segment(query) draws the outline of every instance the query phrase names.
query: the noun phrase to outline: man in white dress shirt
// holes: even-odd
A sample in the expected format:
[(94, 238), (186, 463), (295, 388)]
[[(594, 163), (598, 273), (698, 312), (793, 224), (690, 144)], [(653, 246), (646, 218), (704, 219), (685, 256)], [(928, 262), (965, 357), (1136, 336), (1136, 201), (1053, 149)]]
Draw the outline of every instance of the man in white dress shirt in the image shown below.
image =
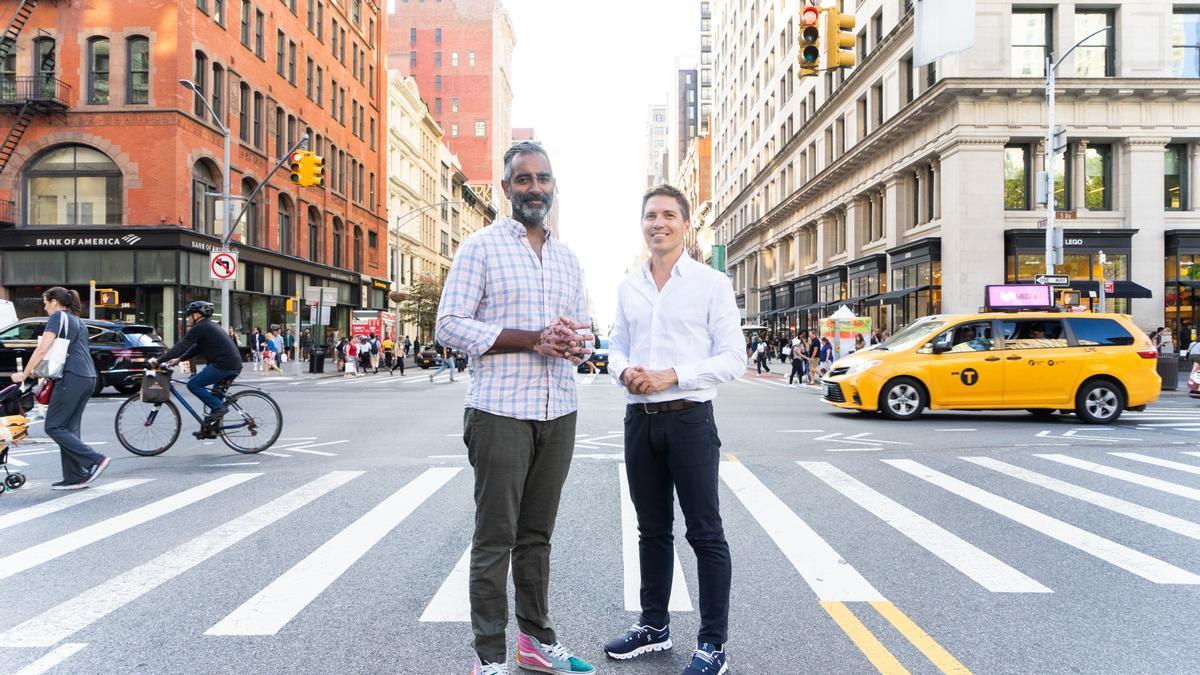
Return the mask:
[(718, 494), (719, 440), (711, 406), (717, 385), (743, 375), (747, 360), (739, 313), (729, 278), (692, 258), (684, 251), (684, 236), (690, 228), (688, 200), (676, 189), (665, 185), (651, 189), (643, 198), (642, 230), (651, 255), (648, 262), (625, 279), (619, 288), (616, 318), (610, 337), (609, 372), (626, 391), (625, 454), (627, 477), (638, 520), (642, 611), (638, 621), (624, 634), (604, 646), (611, 658), (625, 659), (670, 648), (668, 605), (673, 575), (673, 495), (677, 492), (687, 526), (686, 537), (697, 557), (701, 622), (697, 647), (683, 675), (719, 675), (728, 671), (724, 649), (727, 633), (731, 564), (720, 513)]

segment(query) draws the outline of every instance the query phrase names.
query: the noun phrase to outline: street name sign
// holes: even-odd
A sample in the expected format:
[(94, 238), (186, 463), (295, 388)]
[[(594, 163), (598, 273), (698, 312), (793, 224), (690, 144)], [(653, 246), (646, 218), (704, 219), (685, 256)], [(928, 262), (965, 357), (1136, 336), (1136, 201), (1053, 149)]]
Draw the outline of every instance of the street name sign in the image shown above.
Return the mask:
[(218, 281), (222, 281), (235, 280), (238, 267), (238, 261), (236, 253), (231, 251), (219, 250), (214, 250), (210, 252), (210, 279)]
[(1037, 275), (1034, 279), (1037, 284), (1056, 286), (1065, 286), (1069, 285), (1071, 280), (1068, 275)]

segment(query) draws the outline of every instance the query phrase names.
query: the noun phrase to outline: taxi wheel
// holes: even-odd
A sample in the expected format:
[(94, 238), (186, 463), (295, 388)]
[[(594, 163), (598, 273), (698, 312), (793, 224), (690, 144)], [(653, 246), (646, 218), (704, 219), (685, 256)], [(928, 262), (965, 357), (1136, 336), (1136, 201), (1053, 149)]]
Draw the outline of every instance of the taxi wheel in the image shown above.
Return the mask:
[(1083, 421), (1090, 424), (1107, 424), (1115, 421), (1120, 417), (1125, 405), (1125, 398), (1120, 386), (1108, 380), (1095, 380), (1085, 384), (1079, 391), (1076, 398), (1076, 414)]
[(912, 378), (900, 377), (887, 383), (880, 395), (880, 411), (889, 419), (902, 421), (914, 419), (919, 416), (926, 406), (926, 394), (920, 383)]

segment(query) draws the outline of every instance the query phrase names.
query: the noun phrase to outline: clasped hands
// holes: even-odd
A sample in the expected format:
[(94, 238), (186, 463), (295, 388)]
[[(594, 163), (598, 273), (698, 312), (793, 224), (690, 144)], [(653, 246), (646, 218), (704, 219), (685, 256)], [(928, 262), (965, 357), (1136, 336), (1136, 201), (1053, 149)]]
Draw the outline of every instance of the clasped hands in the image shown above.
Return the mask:
[(641, 366), (631, 366), (623, 371), (620, 376), (621, 381), (631, 393), (642, 395), (651, 395), (665, 390), (678, 383), (677, 373), (674, 369), (654, 370), (648, 370)]
[(532, 350), (547, 357), (565, 359), (573, 365), (577, 366), (587, 359), (591, 352), (586, 344), (595, 340), (594, 335), (589, 332), (577, 334), (577, 330), (590, 330), (592, 324), (585, 322), (575, 322), (561, 315), (556, 322), (542, 330)]

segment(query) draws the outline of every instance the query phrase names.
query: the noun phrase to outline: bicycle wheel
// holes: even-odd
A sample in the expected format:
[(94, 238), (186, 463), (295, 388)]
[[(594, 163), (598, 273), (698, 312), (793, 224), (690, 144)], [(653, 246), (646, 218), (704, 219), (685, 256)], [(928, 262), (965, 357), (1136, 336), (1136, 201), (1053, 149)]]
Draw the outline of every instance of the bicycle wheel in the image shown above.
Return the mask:
[(227, 398), (228, 411), (222, 420), (219, 434), (223, 442), (235, 451), (245, 454), (253, 454), (267, 449), (277, 440), (282, 429), (282, 414), (276, 402), (268, 395), (260, 391), (246, 390)]
[(161, 454), (171, 447), (176, 440), (181, 428), (181, 419), (176, 405), (170, 401), (160, 404), (150, 404), (142, 402), (139, 394), (134, 394), (123, 403), (117, 412), (114, 423), (117, 437), (123, 447), (134, 454), (142, 456), (153, 456)]

